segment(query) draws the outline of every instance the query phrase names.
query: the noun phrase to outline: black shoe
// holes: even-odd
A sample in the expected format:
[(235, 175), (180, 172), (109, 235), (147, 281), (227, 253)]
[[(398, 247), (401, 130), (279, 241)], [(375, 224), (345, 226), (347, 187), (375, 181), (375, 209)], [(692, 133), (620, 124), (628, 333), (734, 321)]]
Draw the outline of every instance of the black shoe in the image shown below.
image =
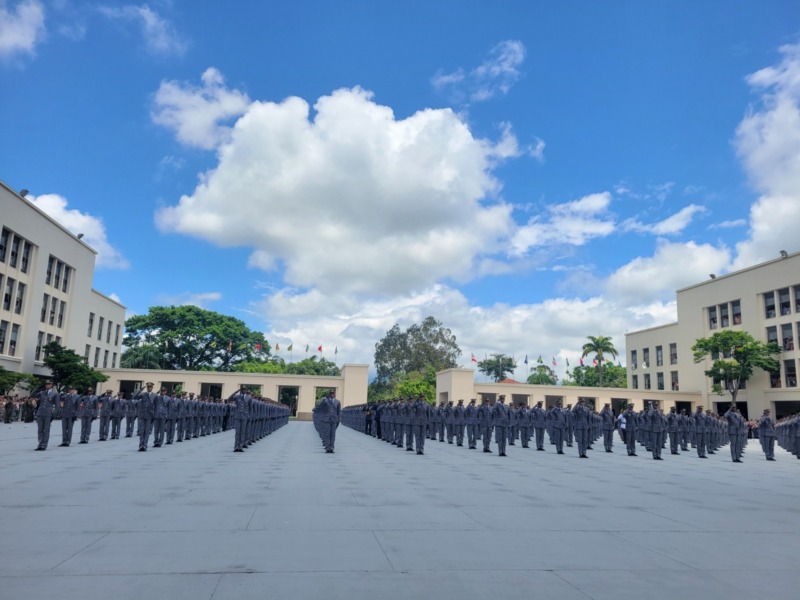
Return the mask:
[(146, 448), (140, 447), (138, 451), (141, 452), (146, 452)]
[(765, 460), (770, 461), (774, 461), (777, 459), (772, 458), (768, 458)]
[(84, 440), (83, 440), (78, 443), (82, 444), (87, 444), (88, 442)]
[(588, 456), (584, 454), (579, 456), (581, 457), (579, 458), (588, 458)]
[(655, 460), (662, 460), (664, 459), (660, 457), (656, 457)]
[(406, 451), (412, 451), (413, 453), (414, 449), (412, 448), (406, 448)]
[(630, 456), (634, 456), (635, 457), (639, 455), (637, 453), (633, 453), (631, 454), (630, 455)]
[(543, 448), (537, 448), (537, 451), (545, 451), (545, 449)]
[(66, 447), (67, 445), (66, 443), (63, 443), (59, 444), (59, 447)]
[(417, 453), (415, 454), (422, 455), (425, 453), (421, 451), (417, 451)]
[(34, 450), (37, 451), (44, 451), (44, 448), (40, 447), (38, 447)]
[(499, 456), (504, 457), (506, 457), (506, 453), (500, 453)]

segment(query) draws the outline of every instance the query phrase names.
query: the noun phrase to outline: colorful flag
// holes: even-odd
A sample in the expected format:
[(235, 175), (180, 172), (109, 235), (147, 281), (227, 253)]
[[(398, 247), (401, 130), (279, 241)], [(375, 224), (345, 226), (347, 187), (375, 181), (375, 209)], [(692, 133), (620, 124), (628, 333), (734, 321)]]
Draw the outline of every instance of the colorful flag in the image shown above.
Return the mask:
[(217, 347), (217, 343), (215, 339), (214, 341), (211, 342), (210, 346), (211, 348), (215, 348)]
[(524, 361), (524, 364), (527, 365), (528, 365), (528, 358), (526, 354)]
[(259, 341), (254, 348), (258, 351), (261, 351), (262, 347), (262, 345)]
[(231, 353), (232, 351), (233, 346), (232, 345), (232, 340), (229, 341), (228, 349), (228, 353)]
[(557, 366), (557, 362), (555, 357), (553, 357), (552, 362), (552, 366), (555, 367)]
[(584, 367), (584, 361), (582, 357), (580, 359), (580, 366)]
[(593, 364), (594, 366), (598, 366), (598, 364), (599, 364), (597, 359), (593, 359)]
[(280, 348), (279, 343), (276, 342), (275, 349), (276, 352), (280, 351)]
[(471, 355), (471, 362), (476, 363), (477, 363), (477, 360), (473, 352)]
[(318, 352), (322, 352), (323, 350), (323, 349), (322, 345), (319, 345), (317, 349)]
[(611, 359), (607, 359), (606, 361), (606, 365), (613, 365), (613, 361)]
[(293, 348), (293, 344), (291, 344), (287, 347), (287, 351), (292, 352)]
[(541, 355), (539, 355), (537, 362), (539, 364), (543, 364), (543, 360)]

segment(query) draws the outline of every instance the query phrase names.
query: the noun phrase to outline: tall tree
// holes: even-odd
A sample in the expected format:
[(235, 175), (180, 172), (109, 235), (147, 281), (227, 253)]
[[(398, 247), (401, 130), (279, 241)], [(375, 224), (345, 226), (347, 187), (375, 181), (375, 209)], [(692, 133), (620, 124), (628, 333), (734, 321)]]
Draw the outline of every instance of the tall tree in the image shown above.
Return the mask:
[(158, 362), (164, 369), (209, 370), (231, 371), (238, 363), (269, 358), (270, 350), (263, 334), (249, 329), (244, 322), (238, 319), (194, 306), (152, 306), (146, 315), (137, 315), (128, 319), (125, 325), (126, 329), (125, 346), (129, 348), (138, 348), (149, 344), (158, 351)]
[(627, 388), (627, 368), (616, 365), (606, 363), (602, 370), (603, 376), (602, 386), (599, 380), (600, 371), (595, 366), (576, 366), (572, 370), (567, 372), (567, 378), (562, 381), (562, 385), (569, 386), (592, 387), (619, 388)]
[(375, 360), (377, 378), (385, 383), (400, 373), (423, 372), (430, 366), (436, 371), (456, 367), (461, 351), (452, 332), (433, 317), (429, 316), (420, 323), (413, 325), (403, 332), (396, 323), (383, 338), (376, 343)]
[(506, 375), (513, 372), (517, 365), (512, 357), (501, 353), (494, 353), (489, 358), (479, 361), (477, 364), (479, 371), (494, 379), (496, 383), (506, 378)]
[(106, 381), (108, 377), (85, 364), (84, 359), (71, 349), (64, 348), (57, 342), (52, 342), (44, 346), (45, 357), (43, 363), (51, 372), (51, 378), (56, 389), (62, 391), (70, 387), (74, 387), (82, 392), (89, 388), (95, 389), (97, 384)]
[(550, 385), (556, 385), (558, 381), (558, 378), (552, 369), (546, 365), (541, 364), (536, 366), (527, 379), (527, 384)]
[(120, 366), (124, 368), (155, 369), (161, 369), (160, 359), (161, 355), (158, 348), (152, 344), (144, 344), (139, 346), (128, 348), (124, 351), (120, 360)]
[(10, 393), (13, 389), (19, 385), (21, 387), (28, 387), (38, 385), (39, 382), (37, 377), (33, 375), (25, 373), (19, 373), (14, 371), (10, 371), (0, 366), (0, 395), (4, 395)]
[(603, 371), (607, 355), (616, 358), (618, 354), (610, 337), (602, 336), (587, 336), (588, 342), (583, 345), (582, 352), (582, 358), (586, 357), (591, 354), (595, 354), (596, 367), (598, 371), (598, 387), (603, 387)]
[(726, 390), (731, 396), (732, 403), (736, 403), (737, 396), (742, 384), (751, 378), (756, 367), (768, 372), (777, 372), (780, 368), (780, 361), (774, 357), (782, 352), (782, 348), (775, 342), (762, 343), (745, 331), (724, 330), (713, 334), (710, 338), (698, 338), (692, 348), (695, 363), (703, 362), (710, 356), (712, 361), (711, 368), (704, 371), (705, 375), (712, 379), (714, 392), (721, 394)]
[(341, 376), (341, 369), (333, 362), (323, 358), (319, 359), (315, 356), (311, 357), (285, 366), (285, 373), (289, 374), (327, 376)]

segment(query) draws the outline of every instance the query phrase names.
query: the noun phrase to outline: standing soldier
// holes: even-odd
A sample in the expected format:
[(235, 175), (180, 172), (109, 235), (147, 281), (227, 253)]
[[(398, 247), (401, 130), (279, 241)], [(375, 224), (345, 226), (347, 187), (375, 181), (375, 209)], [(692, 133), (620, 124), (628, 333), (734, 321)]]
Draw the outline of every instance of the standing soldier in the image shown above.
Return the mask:
[(170, 446), (173, 442), (175, 434), (175, 427), (179, 409), (179, 402), (176, 391), (174, 389), (167, 400), (167, 412), (165, 425), (166, 429), (166, 444)]
[(338, 399), (336, 399), (334, 390), (330, 390), (317, 407), (317, 412), (319, 416), (322, 434), (322, 438), (326, 453), (334, 453), (335, 439), (336, 429), (340, 421), (341, 405)]
[(517, 421), (517, 415), (515, 407), (513, 405), (513, 399), (511, 404), (507, 407), (507, 412), (509, 424), (508, 428), (507, 437), (507, 443), (510, 445), (514, 445), (518, 434)]
[(110, 426), (112, 409), (111, 402), (112, 397), (110, 389), (98, 398), (100, 424), (98, 441), (106, 441), (108, 438)]
[(138, 392), (134, 397), (137, 402), (136, 406), (137, 410), (139, 441), (139, 452), (146, 452), (151, 431), (152, 421), (155, 415), (155, 399), (157, 395), (152, 390), (154, 385), (152, 382), (148, 382), (145, 389)]
[(571, 404), (567, 404), (566, 408), (564, 409), (565, 413), (565, 418), (566, 424), (565, 428), (564, 433), (565, 440), (567, 447), (573, 447), (573, 442), (575, 427)]
[(692, 418), (692, 421), (694, 425), (694, 443), (697, 449), (698, 458), (707, 458), (706, 453), (705, 414), (704, 416), (703, 406), (698, 406)]
[(61, 394), (61, 412), (62, 440), (61, 447), (69, 447), (71, 443), (73, 432), (73, 425), (78, 413), (79, 401), (80, 398), (75, 387), (70, 387), (67, 394)]
[[(234, 445), (234, 452), (244, 452), (244, 434), (247, 411), (246, 406), (248, 390), (245, 386), (241, 386), (239, 390), (230, 397), (229, 401), (233, 403), (231, 413), (234, 423), (235, 432)], [(315, 420), (316, 418), (316, 410), (315, 412)]]
[(467, 432), (468, 449), (476, 449), (477, 440), (478, 414), (478, 409), (476, 405), (476, 399), (473, 398), (465, 409), (465, 420)]
[(673, 406), (667, 416), (667, 429), (671, 454), (675, 455), (679, 454), (678, 449), (680, 430), (680, 424), (681, 420), (680, 415), (676, 412), (676, 408)]
[(566, 426), (566, 412), (561, 405), (560, 399), (556, 404), (548, 410), (549, 416), (549, 421), (551, 436), (554, 445), (556, 446), (557, 454), (564, 454), (563, 448), (564, 438), (564, 434)]
[(689, 426), (689, 418), (684, 408), (682, 409), (679, 415), (679, 419), (678, 432), (681, 451), (685, 451), (688, 452)]
[(164, 431), (168, 408), (167, 405), (169, 398), (166, 387), (162, 387), (159, 394), (155, 395), (154, 400), (153, 434), (154, 438), (153, 447), (161, 447), (164, 440)]
[(737, 408), (735, 404), (731, 404), (729, 408), (723, 415), (727, 422), (727, 427), (729, 439), (732, 462), (741, 463), (741, 457), (742, 449), (740, 446), (740, 428), (742, 424), (739, 417)]
[(455, 417), (454, 412), (453, 402), (451, 399), (444, 410), (444, 422), (448, 444), (453, 444), (454, 428), (454, 421)]
[(628, 404), (623, 414), (625, 419), (625, 435), (627, 452), (629, 456), (637, 456), (636, 449), (636, 443), (638, 424), (638, 417), (633, 408), (633, 404)]
[[(537, 451), (545, 451), (544, 444), (544, 434), (547, 424), (547, 416), (542, 401), (538, 401), (535, 407), (532, 409), (530, 418), (534, 431), (536, 447)], [(551, 429), (552, 433), (551, 438), (558, 448), (557, 438), (561, 437), (561, 443), (563, 446), (563, 429), (558, 433)], [(556, 407), (560, 410), (560, 404)]]
[(767, 461), (775, 461), (774, 455), (775, 433), (774, 423), (770, 416), (770, 409), (765, 409), (762, 416), (758, 422), (758, 427), (759, 439)]
[(121, 423), (125, 409), (125, 403), (120, 394), (111, 398), (111, 439), (116, 440), (120, 438)]
[(463, 404), (463, 399), (459, 399), (457, 405), (454, 410), (454, 422), (455, 434), (457, 446), (463, 446), (463, 442), (465, 425), (465, 413), (464, 415), (465, 408)]
[(517, 411), (516, 421), (521, 445), (524, 448), (529, 448), (529, 442), (531, 437), (530, 433), (531, 425), (531, 413), (528, 409), (527, 405), (523, 403), (519, 407)]
[(483, 453), (491, 453), (490, 445), (492, 428), (492, 411), (486, 396), (483, 396), (481, 405), (478, 409), (478, 416), (479, 428), (483, 444)]
[(666, 427), (666, 420), (660, 409), (651, 406), (651, 410), (648, 418), (650, 437), (651, 449), (652, 455), (654, 460), (662, 460), (661, 453), (664, 442), (664, 435)]
[(602, 428), (604, 443), (605, 452), (612, 453), (613, 451), (613, 438), (615, 419), (609, 403), (606, 403), (600, 414), (602, 421)]
[(419, 456), (424, 454), (424, 446), (428, 421), (430, 409), (430, 407), (423, 394), (419, 394), (418, 398), (411, 405), (411, 414), (413, 433), (416, 446), (416, 452)]
[(589, 443), (589, 427), (590, 411), (586, 404), (585, 400), (581, 399), (571, 412), (574, 424), (575, 438), (577, 443), (580, 458), (588, 458), (587, 451)]
[(53, 417), (59, 407), (60, 395), (54, 388), (52, 380), (47, 380), (42, 390), (35, 394), (36, 401), (35, 418), (37, 423), (38, 445), (35, 451), (45, 451), (49, 442), (51, 423)]
[(81, 397), (79, 406), (78, 415), (81, 421), (80, 444), (88, 444), (90, 436), (93, 420), (97, 417), (98, 399), (92, 388), (88, 388), (86, 394)]
[(495, 438), (498, 448), (498, 452), (499, 456), (506, 456), (506, 446), (508, 433), (509, 423), (508, 407), (505, 406), (505, 395), (500, 395), (492, 410), (492, 422), (494, 426)]
[(137, 417), (137, 400), (131, 397), (125, 400), (125, 418), (126, 432), (125, 437), (129, 438), (132, 437), (134, 429), (134, 424)]

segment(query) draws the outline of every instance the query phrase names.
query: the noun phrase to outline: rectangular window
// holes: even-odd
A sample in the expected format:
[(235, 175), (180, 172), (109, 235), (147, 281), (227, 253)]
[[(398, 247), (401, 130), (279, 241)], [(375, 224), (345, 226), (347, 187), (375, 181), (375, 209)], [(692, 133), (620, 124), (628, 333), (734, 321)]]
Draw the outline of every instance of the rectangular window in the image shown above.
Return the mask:
[(54, 286), (57, 290), (60, 287), (62, 270), (64, 265), (61, 261), (56, 261), (56, 266), (54, 280)]
[(115, 351), (112, 356), (112, 367), (110, 368), (115, 369), (116, 367), (117, 358), (117, 354)]
[(9, 261), (9, 267), (16, 268), (18, 260), (20, 247), (22, 240), (18, 235), (14, 235), (12, 241), (10, 254)]
[(95, 349), (94, 364), (94, 368), (97, 368), (99, 364), (99, 360), (100, 354), (101, 349), (99, 347)]
[(35, 353), (35, 361), (41, 361), (43, 342), (44, 344), (44, 332), (39, 331), (37, 335), (37, 343)]
[(664, 390), (664, 376), (662, 372), (658, 372), (657, 375), (657, 389), (662, 390)]
[(103, 367), (104, 369), (107, 368), (108, 364), (109, 351), (105, 349), (104, 354), (103, 363)]
[(781, 388), (782, 386), (781, 374), (780, 365), (777, 370), (769, 372), (770, 380), (770, 388)]
[(46, 276), (46, 284), (50, 286), (52, 279), (52, 274), (55, 262), (55, 258), (51, 255), (49, 256), (47, 269)]
[(49, 333), (46, 336), (46, 345), (50, 344), (53, 340), (53, 334)]
[(717, 307), (710, 307), (706, 310), (708, 310), (708, 319), (709, 329), (717, 329)]
[(786, 387), (797, 387), (797, 374), (795, 361), (794, 359), (784, 360), (784, 368), (786, 380)]
[(773, 291), (763, 293), (764, 301), (765, 318), (772, 318), (776, 316), (775, 307), (775, 297)]
[(15, 284), (15, 280), (7, 276), (6, 281), (5, 292), (3, 298), (3, 309), (11, 311), (13, 293)]
[(89, 360), (91, 351), (91, 346), (90, 344), (86, 344), (85, 349), (84, 358), (84, 362), (87, 366), (89, 364)]
[(778, 291), (779, 300), (780, 308), (780, 315), (787, 315), (791, 314), (791, 306), (790, 299), (789, 288), (784, 288), (779, 290)]
[(57, 323), (57, 327), (62, 328), (63, 324), (66, 306), (66, 302), (62, 300), (60, 302)]
[(58, 299), (55, 297), (51, 297), (50, 311), (49, 322), (50, 326), (55, 324), (55, 319), (58, 306)]
[(655, 350), (656, 356), (656, 366), (663, 366), (663, 347), (661, 346), (656, 346)]
[(674, 365), (678, 363), (677, 344), (675, 343), (671, 343), (669, 347), (670, 357), (670, 365)]
[(20, 326), (17, 324), (13, 324), (11, 330), (11, 334), (9, 342), (9, 352), (8, 352), (10, 356), (15, 356), (17, 349), (17, 343), (19, 334)]
[(800, 285), (796, 285), (798, 286), (793, 286), (795, 302), (795, 312), (800, 312)]
[(104, 324), (104, 317), (100, 316), (102, 317), (99, 317), (98, 326), (97, 339), (98, 341), (102, 341), (102, 332)]
[(67, 293), (69, 289), (69, 285), (72, 268), (65, 265), (64, 269), (64, 273), (62, 289), (63, 292)]
[(767, 340), (768, 343), (773, 342), (778, 343), (777, 327), (771, 326), (766, 328)]
[(741, 324), (742, 319), (741, 318), (741, 304), (739, 300), (735, 300), (731, 302), (732, 321), (733, 325), (737, 325)]
[(644, 375), (644, 389), (651, 389), (651, 378), (649, 373), (648, 373)]
[(90, 338), (93, 334), (93, 330), (95, 314), (90, 312), (88, 326), (88, 332), (87, 334)]
[(112, 321), (110, 320), (108, 321), (106, 339), (106, 343), (110, 343), (110, 341), (112, 330)]
[(31, 243), (25, 240), (24, 244), (22, 257), (21, 264), (21, 271), (27, 274), (29, 267), (31, 252), (33, 247)]
[(119, 346), (119, 341), (121, 328), (120, 324), (116, 324), (115, 337), (115, 346)]
[(632, 378), (632, 385), (633, 389), (638, 389), (638, 375), (633, 375)]
[(638, 354), (636, 350), (632, 350), (630, 354), (630, 358), (631, 368), (632, 370), (636, 370), (638, 365)]
[(730, 326), (729, 317), (729, 308), (727, 303), (719, 305), (720, 317), (720, 326), (724, 328)]
[(643, 368), (648, 368), (652, 366), (650, 362), (650, 355), (649, 348), (644, 348), (642, 352), (643, 358)]
[(46, 320), (47, 310), (49, 303), (49, 294), (45, 293), (43, 296), (43, 302), (41, 310), (41, 316), (40, 321), (44, 324)]
[(14, 312), (17, 314), (22, 314), (24, 304), (24, 300), (26, 288), (25, 284), (20, 282), (17, 286), (17, 294), (15, 302), (15, 307)]
[(789, 351), (794, 349), (794, 341), (792, 328), (791, 324), (786, 323), (781, 325), (781, 335), (783, 350), (785, 351)]
[(10, 231), (6, 228), (2, 228), (2, 232), (0, 235), (0, 263), (5, 262), (8, 243), (10, 235)]
[(4, 321), (0, 321), (0, 355), (5, 354), (5, 349), (7, 332), (8, 330), (9, 322), (2, 320)]
[(679, 391), (679, 380), (678, 371), (671, 371), (670, 376), (671, 374), (671, 390), (674, 391)]

